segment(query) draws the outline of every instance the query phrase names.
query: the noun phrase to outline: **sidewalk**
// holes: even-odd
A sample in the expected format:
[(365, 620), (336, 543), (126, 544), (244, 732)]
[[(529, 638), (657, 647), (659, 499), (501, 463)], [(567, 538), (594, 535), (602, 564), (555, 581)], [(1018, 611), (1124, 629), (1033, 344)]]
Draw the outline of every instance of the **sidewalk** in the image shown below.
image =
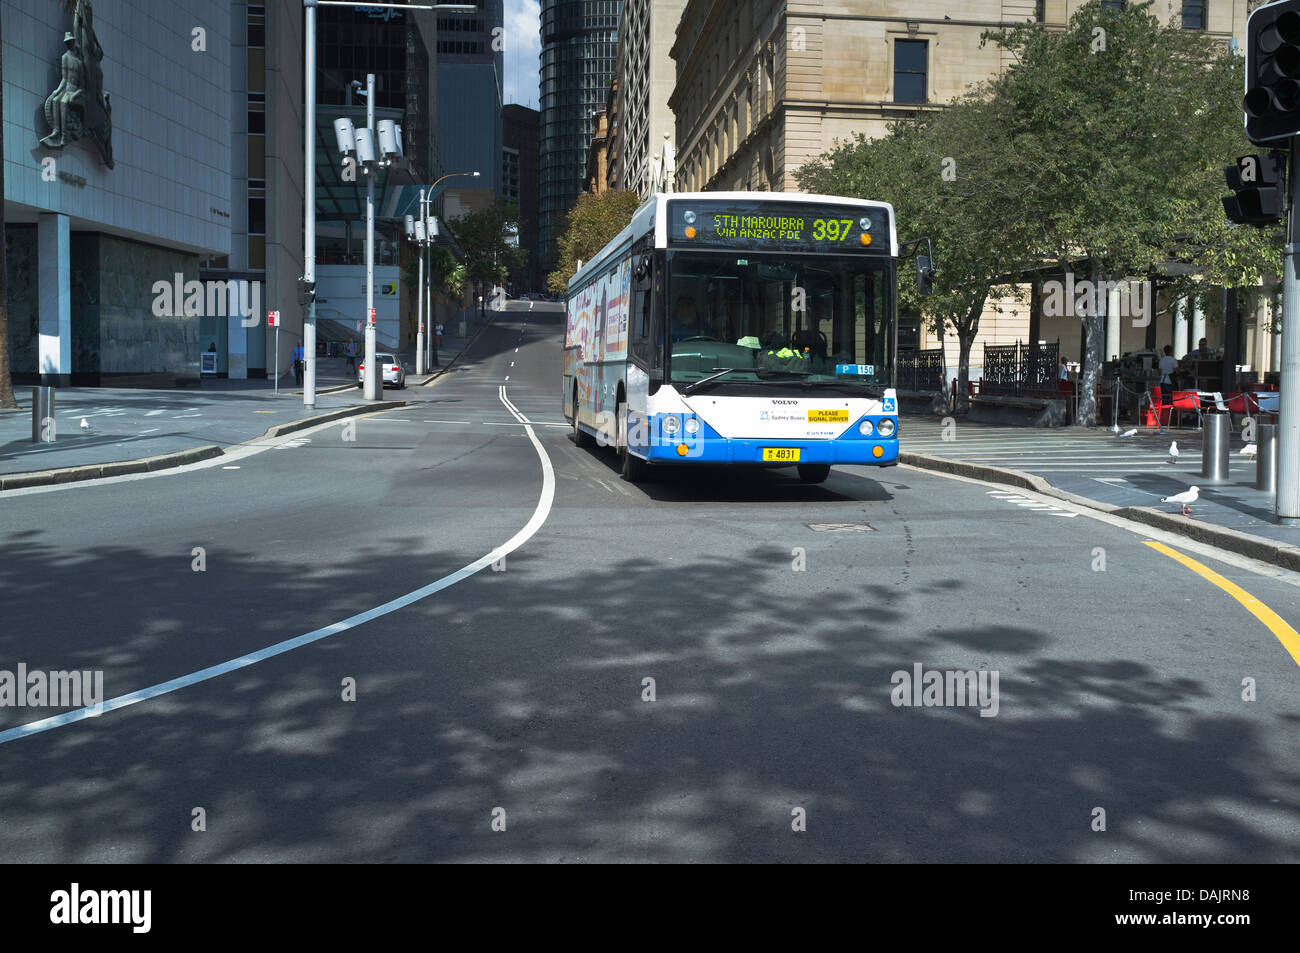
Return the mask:
[[(1031, 489), (1186, 535), (1224, 548), (1293, 569), (1300, 569), (1300, 527), (1280, 526), (1274, 520), (1274, 495), (1254, 489), (1256, 462), (1238, 453), (1243, 444), (1239, 431), (1231, 435), (1229, 479), (1217, 484), (1201, 476), (1201, 432), (1191, 428), (1159, 432), (1138, 427), (1135, 436), (1124, 438), (1101, 428), (1032, 429), (986, 425), (960, 420), (946, 431), (938, 418), (905, 417), (900, 432), (903, 463)], [(1191, 506), (1191, 517), (1182, 517), (1178, 505), (1161, 503), (1161, 498), (1182, 492), (1194, 485), (1200, 488), (1199, 501)], [(1180, 452), (1175, 463), (1170, 463), (1170, 443), (1176, 443)]]

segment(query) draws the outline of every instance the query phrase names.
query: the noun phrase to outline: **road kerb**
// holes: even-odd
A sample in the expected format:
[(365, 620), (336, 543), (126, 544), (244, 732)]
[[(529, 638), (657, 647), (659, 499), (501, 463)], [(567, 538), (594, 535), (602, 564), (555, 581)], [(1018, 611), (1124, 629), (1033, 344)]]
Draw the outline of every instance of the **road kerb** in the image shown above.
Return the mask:
[(1083, 507), (1154, 527), (1230, 552), (1294, 571), (1300, 571), (1300, 547), (1276, 542), (1246, 533), (1146, 507), (1118, 507), (1057, 489), (1041, 477), (1012, 469), (971, 463), (923, 454), (902, 452), (899, 456), (899, 463), (923, 469), (1027, 489)]
[(430, 375), (420, 386), (428, 387), (432, 385), (463, 356), (483, 332), (494, 323), (489, 318), (479, 327), (455, 356), (437, 369), (437, 373)]

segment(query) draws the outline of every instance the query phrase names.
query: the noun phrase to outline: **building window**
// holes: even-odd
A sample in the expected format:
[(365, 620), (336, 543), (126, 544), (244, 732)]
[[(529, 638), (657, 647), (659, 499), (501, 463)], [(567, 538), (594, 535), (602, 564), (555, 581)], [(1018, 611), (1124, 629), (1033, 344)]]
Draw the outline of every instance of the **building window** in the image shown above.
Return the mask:
[(247, 26), (247, 47), (252, 48), (265, 48), (265, 6), (261, 4), (250, 4), (248, 5)]
[(1045, 21), (1045, 0), (1036, 0), (1035, 5), (1035, 20), (1040, 23)]
[(264, 197), (250, 197), (248, 201), (248, 231), (249, 235), (258, 234), (264, 235), (266, 230), (266, 201)]
[(894, 102), (926, 102), (927, 41), (909, 40), (895, 40), (894, 59)]
[(248, 113), (248, 132), (251, 134), (265, 134), (265, 112), (250, 109)]
[(1102, 10), (1116, 13), (1123, 12), (1126, 8), (1126, 0), (1102, 0)]
[(1184, 0), (1182, 8), (1182, 28), (1186, 30), (1206, 30), (1206, 0)]

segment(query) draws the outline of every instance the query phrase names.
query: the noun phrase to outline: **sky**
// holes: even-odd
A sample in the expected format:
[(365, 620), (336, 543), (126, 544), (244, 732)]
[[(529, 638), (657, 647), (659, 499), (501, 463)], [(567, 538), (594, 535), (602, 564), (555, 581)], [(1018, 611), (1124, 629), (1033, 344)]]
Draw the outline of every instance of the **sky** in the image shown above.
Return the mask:
[(504, 0), (504, 90), (505, 104), (515, 103), (539, 109), (540, 7), (539, 0)]

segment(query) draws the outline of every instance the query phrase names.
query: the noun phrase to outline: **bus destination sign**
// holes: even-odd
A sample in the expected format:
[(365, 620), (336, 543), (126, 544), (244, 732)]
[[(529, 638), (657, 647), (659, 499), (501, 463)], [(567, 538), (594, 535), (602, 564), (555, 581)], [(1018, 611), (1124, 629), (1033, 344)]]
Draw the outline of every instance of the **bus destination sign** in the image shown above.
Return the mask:
[(692, 247), (805, 252), (890, 254), (888, 213), (885, 209), (772, 201), (733, 202), (676, 200), (669, 202), (669, 244), (676, 248)]

